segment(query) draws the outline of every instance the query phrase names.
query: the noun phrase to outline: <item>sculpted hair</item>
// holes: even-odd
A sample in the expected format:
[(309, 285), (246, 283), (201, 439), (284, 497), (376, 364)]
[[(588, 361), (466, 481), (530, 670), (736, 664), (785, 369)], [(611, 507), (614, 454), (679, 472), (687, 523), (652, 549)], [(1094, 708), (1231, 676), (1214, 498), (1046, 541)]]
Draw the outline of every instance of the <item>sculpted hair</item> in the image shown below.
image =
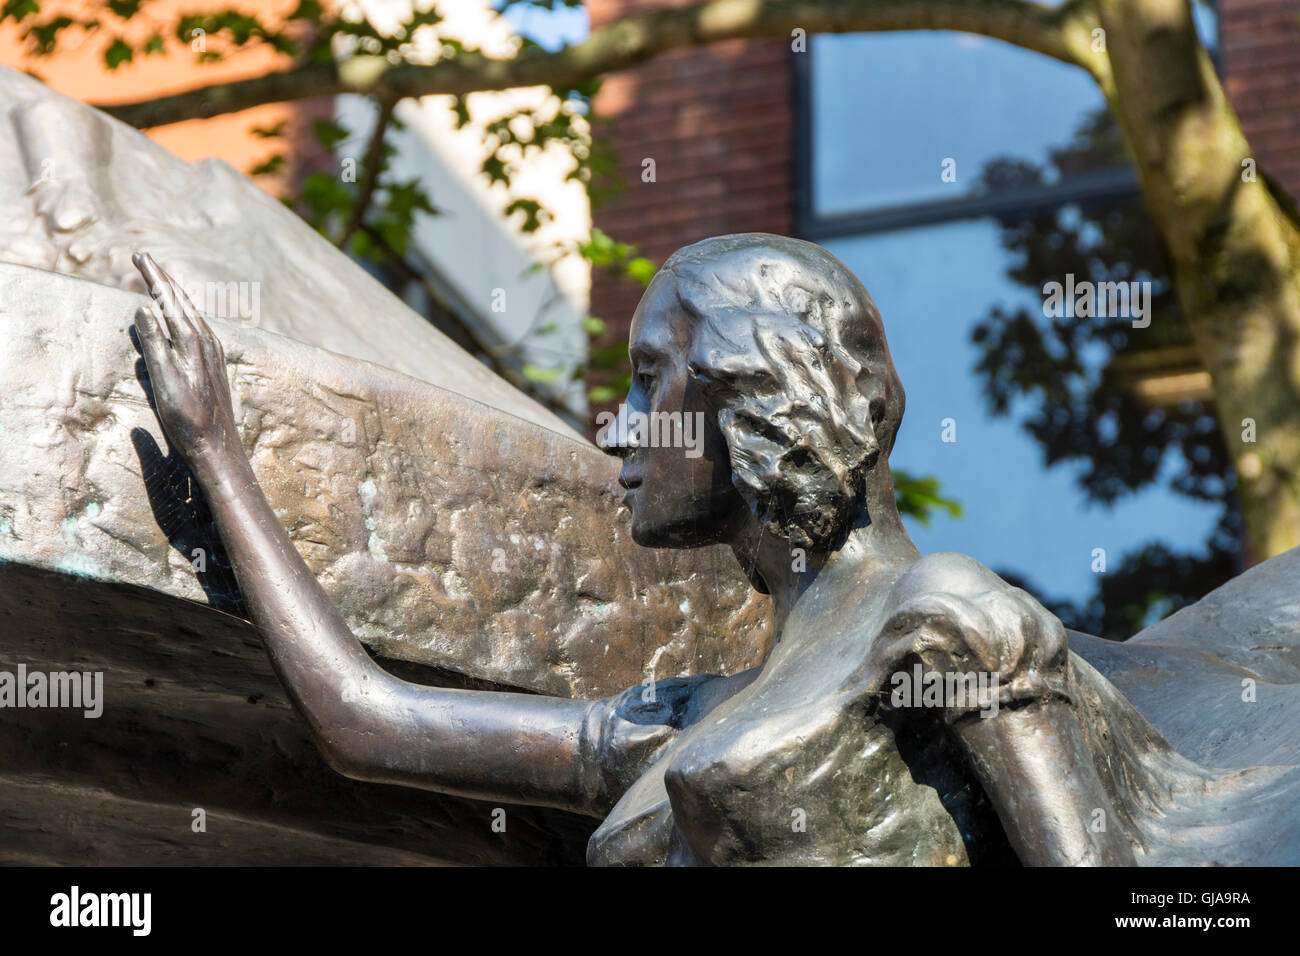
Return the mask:
[(890, 359), (879, 312), (861, 282), (836, 258), (814, 243), (766, 234), (743, 234), (709, 239), (678, 250), (663, 266), (675, 279), (679, 302), (694, 324), (688, 368), (714, 406), (730, 452), (732, 481), (757, 515), (774, 533), (800, 547), (813, 547), (838, 535), (852, 518), (863, 493), (864, 474), (891, 451), (904, 408), (904, 392)]

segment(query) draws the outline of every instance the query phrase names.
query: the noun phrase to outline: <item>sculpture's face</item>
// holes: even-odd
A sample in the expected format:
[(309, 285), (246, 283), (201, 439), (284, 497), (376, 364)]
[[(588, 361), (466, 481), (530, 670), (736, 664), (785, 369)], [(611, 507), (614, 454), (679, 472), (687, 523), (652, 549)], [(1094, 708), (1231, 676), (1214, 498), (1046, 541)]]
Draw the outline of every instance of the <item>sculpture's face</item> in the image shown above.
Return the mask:
[(717, 411), (708, 404), (687, 366), (693, 324), (678, 302), (673, 275), (661, 272), (650, 284), (635, 313), (629, 336), (634, 383), (615, 423), (601, 434), (601, 446), (624, 459), (618, 483), (626, 489), (624, 500), (632, 515), (632, 536), (638, 544), (651, 547), (695, 547), (725, 540), (746, 507), (732, 483), (728, 450), (717, 420)]

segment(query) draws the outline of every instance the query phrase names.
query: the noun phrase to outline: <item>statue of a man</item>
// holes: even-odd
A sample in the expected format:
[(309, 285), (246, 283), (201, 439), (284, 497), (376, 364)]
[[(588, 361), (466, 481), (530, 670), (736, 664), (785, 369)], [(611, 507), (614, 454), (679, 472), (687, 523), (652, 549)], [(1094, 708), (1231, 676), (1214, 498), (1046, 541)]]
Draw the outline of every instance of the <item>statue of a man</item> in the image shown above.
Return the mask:
[[(833, 256), (811, 243), (750, 233), (706, 240), (675, 253), (650, 284), (631, 323), (633, 384), (625, 407), (601, 443), (625, 462), (620, 476), (636, 542), (652, 548), (728, 543), (755, 588), (773, 596), (775, 641), (764, 663), (740, 674), (662, 680), (598, 701), (417, 686), (373, 663), (296, 551), (255, 481), (235, 424), (221, 345), (175, 283), (148, 257), (135, 257), (158, 306), (140, 310), (135, 323), (163, 429), (205, 493), (246, 602), (280, 677), (331, 766), (351, 777), (478, 798), (565, 808), (604, 820), (589, 844), (588, 861), (603, 864), (958, 864), (1013, 861), (1058, 865), (1212, 861), (1214, 846), (1170, 834), (1174, 828), (1247, 820), (1252, 797), (1295, 802), (1297, 772), (1214, 774), (1178, 756), (1120, 693), (1069, 649), (1062, 623), (1032, 598), (964, 555), (919, 555), (896, 510), (888, 459), (905, 405), (877, 309), (861, 283)], [(702, 422), (699, 443), (650, 442), (628, 419)], [(979, 694), (894, 694), (908, 676), (977, 679)]]

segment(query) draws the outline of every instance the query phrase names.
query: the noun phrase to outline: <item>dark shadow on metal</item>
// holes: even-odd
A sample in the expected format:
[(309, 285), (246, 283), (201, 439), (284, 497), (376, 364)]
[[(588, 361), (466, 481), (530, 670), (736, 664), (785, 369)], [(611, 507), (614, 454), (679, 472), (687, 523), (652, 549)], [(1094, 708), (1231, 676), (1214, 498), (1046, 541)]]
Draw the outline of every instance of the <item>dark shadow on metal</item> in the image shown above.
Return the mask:
[[(199, 483), (193, 477), (187, 465), (175, 453), (164, 455), (154, 438), (146, 429), (136, 428), (131, 430), (131, 439), (139, 460), (149, 503), (157, 523), (171, 544), (194, 569), (195, 575), (211, 606), (244, 617), (248, 616), (237, 582)], [(134, 371), (155, 414), (157, 409), (145, 361), (141, 358), (136, 362)], [(128, 332), (138, 353), (141, 347), (133, 327)]]

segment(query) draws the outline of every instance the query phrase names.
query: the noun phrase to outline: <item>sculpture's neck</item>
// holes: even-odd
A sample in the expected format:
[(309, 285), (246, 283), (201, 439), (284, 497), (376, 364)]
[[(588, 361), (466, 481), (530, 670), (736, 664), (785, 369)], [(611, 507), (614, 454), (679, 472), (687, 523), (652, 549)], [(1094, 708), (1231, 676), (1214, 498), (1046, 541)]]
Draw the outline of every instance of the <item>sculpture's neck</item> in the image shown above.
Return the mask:
[(800, 549), (770, 533), (751, 515), (732, 538), (731, 548), (755, 586), (767, 591), (773, 599), (775, 636), (778, 641), (793, 607), (813, 589), (819, 600), (833, 602), (835, 595), (859, 589), (867, 580), (891, 568), (909, 565), (921, 557), (901, 521), (896, 506), (892, 478), (886, 461), (882, 461), (866, 475), (863, 501), (852, 527), (832, 545), (816, 549)]

